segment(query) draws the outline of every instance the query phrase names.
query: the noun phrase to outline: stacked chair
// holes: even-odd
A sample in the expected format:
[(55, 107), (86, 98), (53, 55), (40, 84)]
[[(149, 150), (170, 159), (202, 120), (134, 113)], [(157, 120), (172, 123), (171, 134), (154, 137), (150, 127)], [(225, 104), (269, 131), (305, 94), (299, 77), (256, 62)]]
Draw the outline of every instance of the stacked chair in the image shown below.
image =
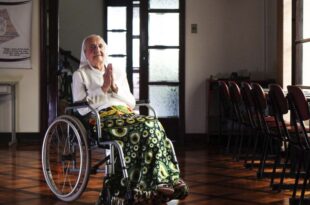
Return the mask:
[[(309, 130), (306, 125), (307, 121), (309, 124), (310, 117), (309, 106), (307, 100), (304, 95), (301, 89), (297, 86), (287, 86), (288, 92), (287, 96), (292, 117), (292, 122), (294, 129), (294, 134), (292, 134), (292, 145), (295, 147), (296, 153), (294, 158), (296, 166), (296, 170), (295, 181), (293, 192), (290, 201), (291, 204), (298, 204), (300, 205), (305, 204), (309, 204), (309, 201), (305, 199), (305, 193), (308, 184), (310, 172), (309, 160), (310, 154), (310, 143), (308, 131)], [(300, 177), (303, 173), (303, 183), (301, 187), (301, 192), (299, 198), (296, 197), (299, 186)]]
[(242, 98), (245, 106), (246, 118), (249, 126), (248, 139), (247, 147), (244, 162), (244, 166), (247, 168), (253, 168), (255, 159), (257, 158), (258, 150), (258, 144), (260, 137), (260, 132), (259, 123), (257, 117), (254, 101), (252, 94), (252, 89), (251, 85), (247, 82), (242, 82), (241, 85), (241, 90)]
[(274, 131), (276, 126), (275, 119), (270, 113), (266, 94), (260, 84), (256, 83), (251, 84), (252, 89), (251, 91), (254, 103), (256, 124), (258, 128), (261, 145), (261, 155), (257, 175), (259, 178), (267, 176), (265, 172), (266, 160), (274, 157), (275, 151), (277, 148), (273, 140), (276, 134)]
[(238, 161), (240, 156), (242, 147), (245, 129), (246, 123), (244, 111), (244, 106), (243, 102), (239, 85), (235, 82), (233, 81), (229, 81), (228, 83), (229, 87), (231, 103), (232, 103), (233, 115), (235, 116), (236, 122), (235, 124), (237, 125), (236, 129), (233, 129), (234, 133), (233, 135), (235, 139), (234, 140), (233, 158)]
[[(234, 116), (232, 112), (232, 108), (230, 95), (229, 88), (226, 82), (224, 81), (218, 81), (219, 95), (219, 123), (219, 136), (221, 141), (227, 141), (226, 152), (230, 152), (230, 142), (232, 137), (232, 133), (231, 132), (233, 129), (236, 122), (236, 118)], [(228, 139), (226, 139), (226, 136), (228, 136)]]
[[(219, 133), (222, 138), (224, 131), (227, 135), (226, 144), (226, 153), (232, 153), (234, 159), (238, 160), (242, 150), (244, 138), (244, 135), (248, 126), (250, 126), (246, 114), (242, 97), (240, 87), (236, 82), (232, 81), (224, 82), (226, 81), (218, 80), (219, 92), (219, 101), (220, 99), (219, 108), (220, 122), (219, 129)], [(225, 126), (226, 130), (223, 129)]]
[[(273, 190), (292, 189), (292, 195), (290, 199), (290, 205), (299, 204), (299, 205), (310, 204), (308, 200), (305, 196), (306, 191), (309, 186), (310, 170), (310, 139), (309, 130), (310, 116), (309, 105), (301, 89), (297, 86), (287, 86), (288, 91), (287, 95), (279, 85), (275, 84), (270, 84), (268, 93), (264, 91), (261, 85), (257, 83), (251, 83), (244, 81), (239, 84), (233, 81), (218, 81), (220, 95), (220, 115), (221, 123), (227, 123), (232, 126), (225, 126), (227, 130), (228, 135), (226, 147), (227, 153), (232, 153), (234, 161), (244, 157), (245, 168), (253, 168), (258, 166), (257, 171), (257, 178), (270, 177), (270, 185)], [(264, 171), (267, 166), (271, 165), (272, 171), (268, 172)], [(220, 135), (222, 135), (224, 124), (220, 124)]]
[[(290, 162), (292, 149), (294, 151), (298, 145), (292, 137), (294, 134), (294, 128), (290, 124), (285, 118), (289, 113), (289, 108), (287, 99), (282, 89), (279, 85), (275, 84), (271, 84), (269, 87), (269, 92), (268, 94), (270, 102), (270, 107), (272, 111), (272, 115), (274, 116), (276, 124), (277, 135), (275, 135), (275, 140), (278, 145), (277, 154), (272, 171), (271, 180), (270, 184), (273, 190), (279, 190), (287, 188), (291, 188), (291, 186), (283, 183), (286, 175), (290, 175), (294, 176), (294, 172), (295, 172), (294, 168)], [(280, 177), (279, 183), (275, 183), (275, 178), (277, 175), (276, 170), (279, 168), (282, 168), (279, 179)], [(289, 169), (287, 168), (291, 168), (289, 173), (285, 172)], [(280, 163), (283, 158), (283, 164)]]

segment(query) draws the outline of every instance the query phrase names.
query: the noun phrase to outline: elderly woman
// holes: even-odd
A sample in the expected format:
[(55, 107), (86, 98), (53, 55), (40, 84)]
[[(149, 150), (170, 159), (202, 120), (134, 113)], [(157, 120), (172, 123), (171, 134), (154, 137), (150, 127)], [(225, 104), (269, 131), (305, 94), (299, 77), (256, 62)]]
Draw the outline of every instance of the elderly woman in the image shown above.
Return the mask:
[[(129, 89), (127, 78), (125, 71), (121, 71), (113, 68), (111, 64), (106, 65), (107, 59), (107, 46), (103, 39), (97, 35), (90, 35), (84, 39), (82, 46), (80, 65), (78, 70), (73, 73), (73, 101), (87, 100), (91, 106), (99, 111), (101, 118), (101, 124), (103, 131), (109, 139), (116, 140), (121, 146), (123, 150), (127, 169), (134, 202), (144, 204), (152, 202), (159, 198), (168, 200), (173, 199), (183, 199), (188, 193), (188, 189), (186, 185), (179, 177), (180, 173), (172, 159), (172, 147), (167, 141), (167, 136), (160, 122), (152, 117), (136, 115), (132, 111), (135, 106), (135, 100)], [(124, 198), (127, 188), (122, 181), (122, 176), (119, 169), (114, 176), (105, 180), (105, 186), (109, 187), (112, 195), (119, 199)], [(89, 108), (80, 108), (79, 113), (92, 124), (92, 118)], [(104, 200), (104, 193), (101, 193), (99, 198), (96, 204), (102, 204)]]

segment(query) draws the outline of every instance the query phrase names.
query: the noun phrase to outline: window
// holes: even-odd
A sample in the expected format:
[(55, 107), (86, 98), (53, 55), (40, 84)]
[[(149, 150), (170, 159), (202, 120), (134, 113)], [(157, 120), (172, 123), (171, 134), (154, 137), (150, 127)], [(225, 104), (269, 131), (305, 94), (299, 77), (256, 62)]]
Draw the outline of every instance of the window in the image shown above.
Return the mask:
[(292, 2), (293, 10), (293, 16), (295, 21), (293, 21), (293, 40), (294, 38), (293, 47), (293, 70), (295, 75), (293, 77), (293, 83), (296, 84), (306, 85), (309, 86), (310, 84), (310, 77), (309, 79), (310, 73), (310, 0), (297, 0)]
[[(185, 31), (184, 26), (184, 19), (185, 0), (149, 0), (145, 1), (135, 0), (105, 0), (106, 17), (107, 21), (105, 27), (108, 45), (112, 50), (109, 49), (109, 61), (114, 64), (126, 70), (130, 87), (136, 99), (148, 99), (151, 105), (156, 111), (169, 136), (175, 136), (175, 139), (183, 140), (184, 127), (184, 82), (185, 78), (184, 73), (184, 35)], [(146, 109), (140, 113), (147, 114)]]

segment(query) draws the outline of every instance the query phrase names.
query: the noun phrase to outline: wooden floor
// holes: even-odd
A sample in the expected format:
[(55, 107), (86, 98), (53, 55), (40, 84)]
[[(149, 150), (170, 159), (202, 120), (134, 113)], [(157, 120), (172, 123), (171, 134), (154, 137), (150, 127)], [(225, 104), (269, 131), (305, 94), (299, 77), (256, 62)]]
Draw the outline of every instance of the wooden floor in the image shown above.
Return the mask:
[[(190, 194), (184, 201), (173, 201), (167, 204), (172, 205), (176, 204), (183, 205), (246, 205), (261, 204), (284, 205), (289, 204), (289, 198), (292, 191), (272, 192), (269, 186), (269, 179), (256, 179), (256, 170), (244, 169), (242, 161), (238, 162), (234, 161), (229, 154), (221, 154), (220, 149), (213, 145), (212, 146), (200, 143), (200, 145), (191, 145), (184, 148), (176, 148), (178, 159), (180, 163), (183, 178), (188, 184), (190, 188)], [(101, 187), (102, 179), (102, 173), (91, 177), (87, 189), (77, 201), (70, 203), (63, 202), (55, 198), (50, 191), (45, 183), (41, 170), (40, 153), (40, 143), (36, 144), (19, 144), (15, 147), (10, 148), (6, 145), (0, 145), (0, 204), (11, 205), (20, 204), (43, 205), (57, 205), (74, 204), (79, 205), (94, 204), (97, 198)]]

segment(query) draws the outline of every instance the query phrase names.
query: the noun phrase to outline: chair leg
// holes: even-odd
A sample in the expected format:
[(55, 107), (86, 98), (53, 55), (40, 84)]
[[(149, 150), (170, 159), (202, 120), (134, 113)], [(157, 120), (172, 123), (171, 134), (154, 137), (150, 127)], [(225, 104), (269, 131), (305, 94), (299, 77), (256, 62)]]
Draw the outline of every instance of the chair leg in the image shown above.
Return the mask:
[(239, 147), (237, 155), (237, 161), (239, 161), (243, 146), (244, 139), (245, 133), (246, 128), (245, 125), (242, 126), (243, 128), (241, 132), (241, 136), (240, 139)]
[(248, 139), (246, 149), (247, 147), (246, 152), (244, 162), (245, 167), (248, 168), (247, 166), (250, 153), (252, 141), (253, 141), (253, 136), (251, 134), (252, 128), (250, 128), (249, 135), (250, 136), (246, 139)]
[(273, 186), (276, 173), (276, 170), (278, 166), (281, 162), (281, 142), (277, 141), (276, 153), (276, 157), (274, 161), (272, 173), (270, 182), (270, 186)]
[(255, 137), (255, 141), (253, 150), (252, 155), (251, 168), (253, 168), (256, 155), (258, 142), (259, 141), (258, 137), (259, 139), (259, 134), (260, 133), (256, 132), (257, 133)]
[(270, 141), (270, 138), (269, 137), (265, 135), (264, 138), (266, 139), (264, 140), (265, 142), (263, 145), (262, 156), (261, 154), (260, 164), (258, 169), (257, 176), (260, 178), (262, 178), (264, 175), (265, 164), (268, 152), (269, 145)]
[(292, 196), (293, 199), (296, 198), (296, 194), (298, 186), (298, 182), (300, 177), (300, 173), (302, 161), (299, 159), (297, 163), (298, 163), (297, 173), (296, 173), (294, 186)]
[(309, 163), (305, 162), (304, 162), (306, 167), (308, 168), (305, 169), (306, 171), (304, 179), (302, 188), (300, 198), (300, 205), (302, 205), (304, 200), (304, 197), (307, 186), (307, 181), (308, 183), (310, 172), (309, 174), (310, 170), (310, 166)]
[(219, 111), (219, 121), (218, 119), (219, 123), (219, 126), (218, 124), (219, 128), (219, 138), (222, 139), (223, 137), (223, 129), (222, 125), (223, 121), (222, 112), (223, 112), (221, 108), (221, 106), (220, 104)]
[(226, 147), (226, 153), (229, 153), (230, 149), (231, 139), (233, 137), (235, 124), (234, 120), (232, 120), (231, 125), (231, 131), (229, 135)]
[(236, 159), (236, 155), (238, 147), (239, 141), (240, 141), (241, 133), (241, 124), (240, 122), (236, 122), (238, 123), (237, 127), (237, 131), (235, 139), (234, 146), (232, 151), (232, 155), (233, 159)]
[(284, 162), (283, 166), (280, 180), (279, 185), (282, 186), (284, 181), (286, 171), (286, 167), (287, 168), (290, 156), (291, 149), (289, 146), (287, 149), (285, 162)]
[(243, 129), (242, 129), (243, 127), (241, 123), (239, 123), (237, 136), (234, 148), (233, 155), (233, 159), (236, 159), (234, 160), (239, 161), (239, 153), (238, 155), (239, 150), (239, 146), (241, 146), (243, 138)]

